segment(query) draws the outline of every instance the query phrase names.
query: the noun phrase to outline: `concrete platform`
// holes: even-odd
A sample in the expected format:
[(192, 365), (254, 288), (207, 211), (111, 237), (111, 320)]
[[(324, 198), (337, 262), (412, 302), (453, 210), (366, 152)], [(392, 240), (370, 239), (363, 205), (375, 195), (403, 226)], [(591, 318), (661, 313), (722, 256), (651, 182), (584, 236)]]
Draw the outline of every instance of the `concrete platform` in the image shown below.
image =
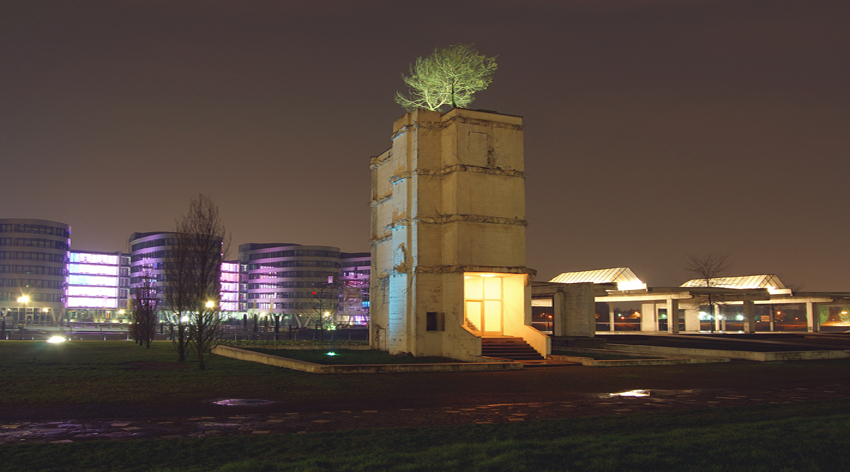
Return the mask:
[(850, 336), (827, 334), (736, 334), (732, 333), (714, 334), (679, 334), (651, 333), (653, 334), (604, 335), (608, 348), (635, 353), (669, 356), (725, 357), (753, 361), (776, 361), (830, 359), (850, 358)]
[[(584, 366), (599, 367), (623, 367), (646, 366), (700, 364), (730, 362), (730, 358), (715, 355), (706, 357), (698, 356), (668, 357), (664, 358), (642, 359), (627, 358), (621, 359), (613, 359), (599, 360), (588, 357), (561, 355), (554, 354), (550, 356), (550, 359), (579, 363)], [(613, 352), (609, 350), (604, 351), (608, 353)], [(632, 356), (635, 352), (629, 352)]]
[(418, 372), (442, 372), (519, 370), (524, 368), (522, 363), (510, 361), (502, 362), (462, 363), (416, 364), (379, 364), (357, 365), (326, 365), (318, 364), (226, 346), (218, 345), (213, 350), (213, 354), (252, 362), (256, 362), (305, 372), (326, 374), (331, 373), (385, 373)]

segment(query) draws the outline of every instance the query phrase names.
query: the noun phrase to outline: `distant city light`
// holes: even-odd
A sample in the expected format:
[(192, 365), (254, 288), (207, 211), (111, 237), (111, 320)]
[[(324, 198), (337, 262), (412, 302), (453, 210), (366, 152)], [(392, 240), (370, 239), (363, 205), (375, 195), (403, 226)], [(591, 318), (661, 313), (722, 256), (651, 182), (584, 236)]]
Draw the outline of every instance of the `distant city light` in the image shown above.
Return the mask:
[(46, 342), (53, 344), (65, 342), (66, 340), (64, 337), (60, 336), (52, 336), (46, 340), (48, 341)]

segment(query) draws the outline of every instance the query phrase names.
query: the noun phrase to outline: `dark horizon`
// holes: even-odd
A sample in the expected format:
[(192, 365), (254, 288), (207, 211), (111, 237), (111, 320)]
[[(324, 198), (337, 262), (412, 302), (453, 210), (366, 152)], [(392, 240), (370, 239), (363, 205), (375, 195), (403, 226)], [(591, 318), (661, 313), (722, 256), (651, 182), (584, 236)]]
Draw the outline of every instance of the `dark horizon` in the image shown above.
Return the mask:
[(687, 279), (682, 267), (691, 253), (730, 253), (731, 275), (778, 274), (786, 284), (803, 285), (806, 291), (850, 291), (850, 276), (846, 270), (849, 199), (846, 195), (850, 153), (849, 5), (846, 1), (704, 0), (435, 2), (425, 9), (411, 3), (334, 1), (293, 6), (270, 0), (257, 2), (143, 1), (36, 2), (12, 0), (0, 6), (3, 87), (0, 91), (0, 151), (4, 180), (0, 217), (44, 219), (71, 224), (73, 249), (109, 252), (125, 250), (130, 233), (172, 228), (192, 196), (205, 192), (217, 202), (235, 245), (272, 240), (339, 247), (346, 252), (369, 251), (369, 159), (390, 147), (391, 124), (405, 112), (392, 99), (414, 59), (451, 44), (473, 43), (482, 54), (499, 57), (491, 88), (478, 93), (470, 108), (524, 116), (529, 265), (542, 281), (564, 272), (628, 266), (650, 286), (675, 286)]

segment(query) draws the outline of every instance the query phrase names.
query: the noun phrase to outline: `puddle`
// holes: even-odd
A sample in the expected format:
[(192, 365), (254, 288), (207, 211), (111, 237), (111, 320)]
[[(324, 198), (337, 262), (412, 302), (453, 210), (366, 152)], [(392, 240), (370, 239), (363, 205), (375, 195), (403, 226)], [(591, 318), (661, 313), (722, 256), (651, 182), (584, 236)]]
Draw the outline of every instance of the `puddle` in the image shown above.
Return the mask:
[(653, 393), (649, 390), (640, 389), (642, 390), (633, 390), (621, 392), (614, 393), (600, 394), (599, 397), (602, 398), (630, 397), (649, 397)]
[(266, 400), (258, 399), (226, 399), (213, 402), (215, 404), (223, 406), (260, 406), (272, 404), (275, 402)]

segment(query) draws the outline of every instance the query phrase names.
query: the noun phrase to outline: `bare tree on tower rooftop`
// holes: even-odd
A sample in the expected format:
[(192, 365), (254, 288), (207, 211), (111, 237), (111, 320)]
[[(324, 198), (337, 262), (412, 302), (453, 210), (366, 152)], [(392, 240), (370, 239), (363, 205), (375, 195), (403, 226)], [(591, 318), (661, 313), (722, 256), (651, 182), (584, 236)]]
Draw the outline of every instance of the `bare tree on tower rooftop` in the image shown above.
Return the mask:
[(409, 90), (409, 97), (397, 92), (395, 100), (408, 111), (420, 108), (441, 112), (444, 106), (465, 108), (472, 102), (474, 93), (487, 88), (492, 81), (492, 75), (497, 68), (495, 57), (487, 57), (481, 54), (471, 45), (458, 44), (443, 48), (436, 48), (429, 57), (418, 57), (415, 63), (410, 66), (410, 76), (402, 76)]

